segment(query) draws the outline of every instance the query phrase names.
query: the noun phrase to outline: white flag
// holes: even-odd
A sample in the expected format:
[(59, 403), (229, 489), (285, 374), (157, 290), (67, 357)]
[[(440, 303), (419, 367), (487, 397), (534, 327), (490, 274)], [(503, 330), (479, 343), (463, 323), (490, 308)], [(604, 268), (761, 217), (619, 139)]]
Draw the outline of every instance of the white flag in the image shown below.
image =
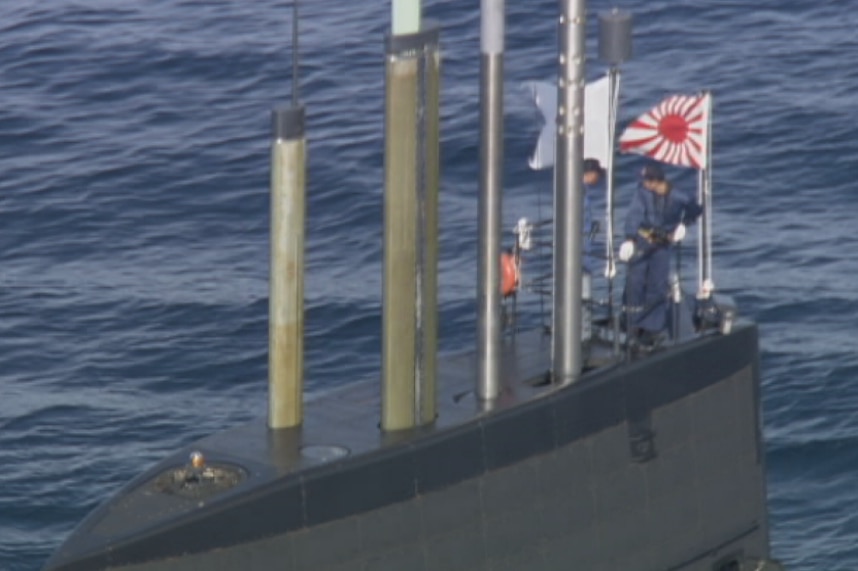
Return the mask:
[[(586, 85), (585, 90), (584, 147), (584, 158), (595, 158), (603, 165), (607, 164), (610, 151), (608, 132), (609, 104), (609, 82), (607, 76)], [(530, 82), (526, 84), (530, 90), (536, 104), (544, 117), (544, 124), (539, 136), (536, 147), (528, 162), (529, 166), (536, 171), (554, 166), (555, 153), (557, 100), (557, 84), (548, 82)]]

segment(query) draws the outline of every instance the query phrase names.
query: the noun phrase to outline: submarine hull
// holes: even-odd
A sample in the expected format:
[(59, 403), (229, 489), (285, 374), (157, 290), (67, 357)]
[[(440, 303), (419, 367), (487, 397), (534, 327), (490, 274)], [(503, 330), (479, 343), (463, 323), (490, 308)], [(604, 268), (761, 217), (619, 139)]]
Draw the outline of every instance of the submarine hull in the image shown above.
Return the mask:
[[(308, 419), (318, 419), (299, 430), (269, 431), (262, 420), (207, 438), (152, 468), (88, 517), (46, 565), (45, 570), (225, 571), (443, 570), (647, 570), (720, 571), (744, 569), (741, 562), (769, 557), (764, 456), (761, 431), (757, 327), (742, 323), (728, 335), (709, 335), (632, 361), (608, 364), (588, 372), (576, 383), (558, 387), (541, 382), (550, 357), (550, 343), (539, 333), (506, 343), (504, 392), (491, 411), (472, 398), (473, 356), (451, 359), (440, 370), (439, 420), (431, 428), (387, 435), (377, 429), (378, 385), (361, 382), (308, 403)], [(232, 467), (244, 474), (239, 482), (209, 495), (187, 496), (163, 486), (164, 474), (177, 470), (194, 448), (202, 451), (211, 464)]]

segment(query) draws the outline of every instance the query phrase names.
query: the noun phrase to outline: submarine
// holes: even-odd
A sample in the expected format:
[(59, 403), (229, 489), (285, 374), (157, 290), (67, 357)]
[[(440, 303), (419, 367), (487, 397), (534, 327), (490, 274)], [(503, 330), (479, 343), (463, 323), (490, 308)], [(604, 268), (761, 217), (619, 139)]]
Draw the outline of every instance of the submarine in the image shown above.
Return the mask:
[[(303, 397), (303, 272), (307, 133), (294, 70), (292, 104), (272, 112), (271, 175), (271, 279), (269, 305), (269, 415), (215, 434), (182, 448), (144, 472), (86, 517), (44, 565), (44, 571), (222, 571), (471, 570), (775, 571), (783, 568), (771, 558), (762, 431), (758, 326), (739, 316), (731, 300), (712, 291), (671, 297), (672, 321), (669, 338), (655, 346), (643, 346), (621, 323), (629, 307), (597, 303), (581, 260), (584, 69), (586, 8), (584, 0), (561, 0), (559, 6), (554, 218), (551, 228), (550, 324), (530, 331), (509, 327), (504, 315), (501, 214), (503, 150), (503, 0), (481, 0), (481, 99), (477, 346), (473, 350), (439, 357), (437, 353), (437, 292), (441, 25), (421, 18), (419, 3), (393, 1), (392, 32), (385, 38), (385, 158), (383, 320), (380, 380), (354, 382), (313, 399)], [(600, 18), (600, 56), (616, 65), (631, 54), (630, 15), (615, 10)], [(516, 237), (515, 261), (528, 250), (524, 231)]]

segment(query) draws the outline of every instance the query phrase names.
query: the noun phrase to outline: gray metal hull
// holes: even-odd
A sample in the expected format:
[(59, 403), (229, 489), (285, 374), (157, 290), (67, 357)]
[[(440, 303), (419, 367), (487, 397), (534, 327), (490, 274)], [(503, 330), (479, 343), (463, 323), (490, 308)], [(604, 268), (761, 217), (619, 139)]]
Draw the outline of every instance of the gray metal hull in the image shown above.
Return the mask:
[[(377, 429), (377, 386), (360, 384), (308, 404), (307, 419), (320, 419), (300, 431), (268, 432), (261, 421), (214, 436), (198, 443), (209, 459), (243, 466), (249, 476), (235, 488), (200, 501), (159, 492), (152, 487), (153, 478), (185, 460), (187, 449), (152, 469), (87, 518), (45, 567), (51, 570), (130, 569), (142, 571), (229, 570), (531, 570), (663, 570), (708, 571), (730, 568), (729, 561), (769, 555), (764, 459), (761, 443), (757, 328), (742, 324), (729, 335), (701, 338), (633, 362), (602, 366), (566, 387), (533, 386), (546, 367), (548, 343), (538, 335), (508, 345), (505, 392), (494, 411), (481, 410), (472, 397), (473, 359), (463, 358), (445, 364), (436, 427), (406, 434), (383, 435)], [(301, 447), (325, 444), (349, 448), (349, 456), (325, 461), (301, 453)]]

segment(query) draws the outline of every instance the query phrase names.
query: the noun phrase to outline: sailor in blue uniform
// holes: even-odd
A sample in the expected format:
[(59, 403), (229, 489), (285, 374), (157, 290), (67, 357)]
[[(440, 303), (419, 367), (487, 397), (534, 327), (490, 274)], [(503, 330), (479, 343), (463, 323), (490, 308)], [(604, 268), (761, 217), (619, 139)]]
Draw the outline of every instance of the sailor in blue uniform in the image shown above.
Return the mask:
[(599, 194), (604, 178), (604, 170), (597, 159), (588, 158), (583, 161), (584, 220), (583, 229), (584, 234), (583, 263), (583, 270), (591, 273), (596, 269), (597, 261), (595, 257), (595, 237), (598, 232), (598, 223), (593, 220), (593, 201)]
[(653, 342), (667, 326), (667, 304), (669, 292), (669, 274), (672, 245), (682, 240), (686, 232), (686, 226), (694, 222), (702, 211), (695, 199), (674, 189), (658, 164), (652, 163), (644, 167), (641, 174), (641, 183), (635, 194), (625, 221), (625, 240), (619, 250), (619, 260), (628, 262), (625, 296), (627, 330), (630, 334), (635, 335), (644, 343)]

